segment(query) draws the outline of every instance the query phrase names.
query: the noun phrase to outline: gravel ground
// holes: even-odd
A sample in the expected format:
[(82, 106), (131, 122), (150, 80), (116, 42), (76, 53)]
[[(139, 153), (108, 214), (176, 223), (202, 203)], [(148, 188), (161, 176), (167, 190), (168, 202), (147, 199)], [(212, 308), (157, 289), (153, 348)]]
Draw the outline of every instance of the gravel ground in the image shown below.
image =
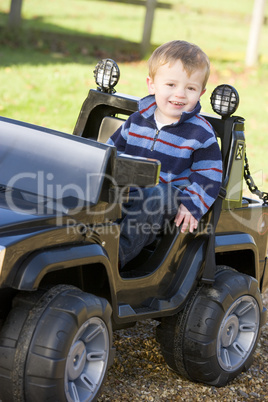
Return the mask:
[[(120, 402), (135, 401), (139, 402), (144, 401), (166, 402), (171, 401), (225, 401), (229, 402), (242, 401), (268, 401), (268, 322), (263, 328), (259, 343), (254, 355), (254, 363), (247, 372), (243, 373), (225, 387), (218, 388), (197, 383), (193, 383), (178, 376), (168, 368), (160, 352), (159, 344), (155, 341), (155, 322), (151, 320), (146, 320), (127, 330), (114, 331), (114, 345), (117, 351), (114, 363), (109, 372), (98, 401), (116, 401)], [(268, 290), (263, 296), (264, 304), (268, 309)]]

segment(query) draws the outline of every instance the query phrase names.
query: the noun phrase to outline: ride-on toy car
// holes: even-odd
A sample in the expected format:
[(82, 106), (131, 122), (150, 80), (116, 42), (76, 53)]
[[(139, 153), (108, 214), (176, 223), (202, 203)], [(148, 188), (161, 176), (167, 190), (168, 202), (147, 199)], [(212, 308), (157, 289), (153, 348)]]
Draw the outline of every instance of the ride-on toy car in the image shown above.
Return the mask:
[[(134, 325), (137, 321), (149, 318), (158, 321), (157, 336), (166, 363), (179, 374), (193, 381), (219, 386), (223, 386), (249, 367), (260, 335), (261, 327), (266, 323), (266, 311), (262, 303), (261, 294), (268, 286), (267, 250), (268, 220), (267, 193), (261, 193), (252, 182), (245, 154), (244, 119), (233, 115), (238, 105), (238, 95), (235, 89), (227, 85), (221, 85), (214, 90), (211, 97), (212, 108), (222, 117), (214, 115), (205, 116), (217, 133), (222, 153), (224, 170), (222, 189), (219, 197), (194, 233), (181, 233), (171, 221), (168, 230), (159, 233), (155, 242), (146, 248), (119, 273), (118, 266), (119, 222), (122, 202), (127, 199), (129, 186), (152, 186), (157, 184), (160, 166), (158, 161), (118, 155), (115, 148), (104, 143), (127, 116), (137, 110), (137, 98), (116, 93), (114, 88), (119, 76), (119, 69), (111, 59), (99, 62), (94, 72), (99, 89), (90, 91), (82, 106), (73, 135), (58, 132), (5, 118), (0, 118), (0, 190), (0, 400), (4, 402), (21, 401), (29, 402), (54, 401), (92, 401), (97, 399), (108, 368), (113, 360), (112, 330)], [(262, 199), (258, 200), (241, 196), (243, 174), (251, 188)]]

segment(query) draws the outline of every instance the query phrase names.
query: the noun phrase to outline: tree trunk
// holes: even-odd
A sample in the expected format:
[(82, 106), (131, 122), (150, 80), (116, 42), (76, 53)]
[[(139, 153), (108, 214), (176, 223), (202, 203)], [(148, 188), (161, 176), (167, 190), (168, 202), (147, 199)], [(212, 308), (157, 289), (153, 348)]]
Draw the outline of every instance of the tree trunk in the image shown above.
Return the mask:
[(22, 16), (21, 18), (22, 5), (22, 1), (24, 0), (11, 0), (11, 3), (9, 15), (8, 26), (13, 29), (18, 28), (21, 24)]

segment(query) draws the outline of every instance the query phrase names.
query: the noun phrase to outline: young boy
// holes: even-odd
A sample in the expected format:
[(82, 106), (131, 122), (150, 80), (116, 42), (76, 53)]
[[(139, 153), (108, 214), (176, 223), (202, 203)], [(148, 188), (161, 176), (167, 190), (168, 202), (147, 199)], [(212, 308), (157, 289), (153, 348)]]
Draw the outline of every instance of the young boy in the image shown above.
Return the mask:
[(149, 95), (139, 101), (139, 110), (128, 118), (126, 122), (111, 136), (107, 143), (116, 146), (118, 151), (122, 153), (156, 159), (161, 162), (160, 182), (158, 186), (152, 188), (134, 189), (130, 192), (130, 201), (123, 205), (123, 218), (121, 224), (119, 255), (121, 270), (124, 265), (138, 254), (144, 246), (150, 244), (155, 238), (158, 231), (173, 218), (177, 227), (181, 225), (181, 232), (185, 232), (188, 227), (190, 232), (197, 228), (198, 222), (208, 210), (218, 196), (222, 178), (222, 163), (220, 150), (212, 127), (199, 113), (201, 108), (199, 100), (206, 90), (206, 85), (210, 72), (210, 63), (208, 57), (198, 46), (184, 41), (175, 40), (162, 45), (154, 51), (149, 60), (149, 75), (147, 79)]

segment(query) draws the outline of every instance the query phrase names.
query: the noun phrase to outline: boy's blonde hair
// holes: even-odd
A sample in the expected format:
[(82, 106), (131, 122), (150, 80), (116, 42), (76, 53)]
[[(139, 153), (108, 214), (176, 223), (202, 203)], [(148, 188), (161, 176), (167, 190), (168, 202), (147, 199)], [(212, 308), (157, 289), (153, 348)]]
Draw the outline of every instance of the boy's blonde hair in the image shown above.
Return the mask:
[(177, 40), (173, 40), (162, 45), (155, 50), (152, 54), (148, 61), (149, 69), (149, 76), (154, 79), (157, 69), (161, 66), (167, 63), (172, 64), (178, 60), (181, 61), (185, 70), (189, 76), (195, 71), (199, 69), (205, 69), (206, 71), (203, 84), (203, 89), (205, 89), (209, 77), (210, 71), (210, 62), (208, 56), (196, 45), (185, 41)]

